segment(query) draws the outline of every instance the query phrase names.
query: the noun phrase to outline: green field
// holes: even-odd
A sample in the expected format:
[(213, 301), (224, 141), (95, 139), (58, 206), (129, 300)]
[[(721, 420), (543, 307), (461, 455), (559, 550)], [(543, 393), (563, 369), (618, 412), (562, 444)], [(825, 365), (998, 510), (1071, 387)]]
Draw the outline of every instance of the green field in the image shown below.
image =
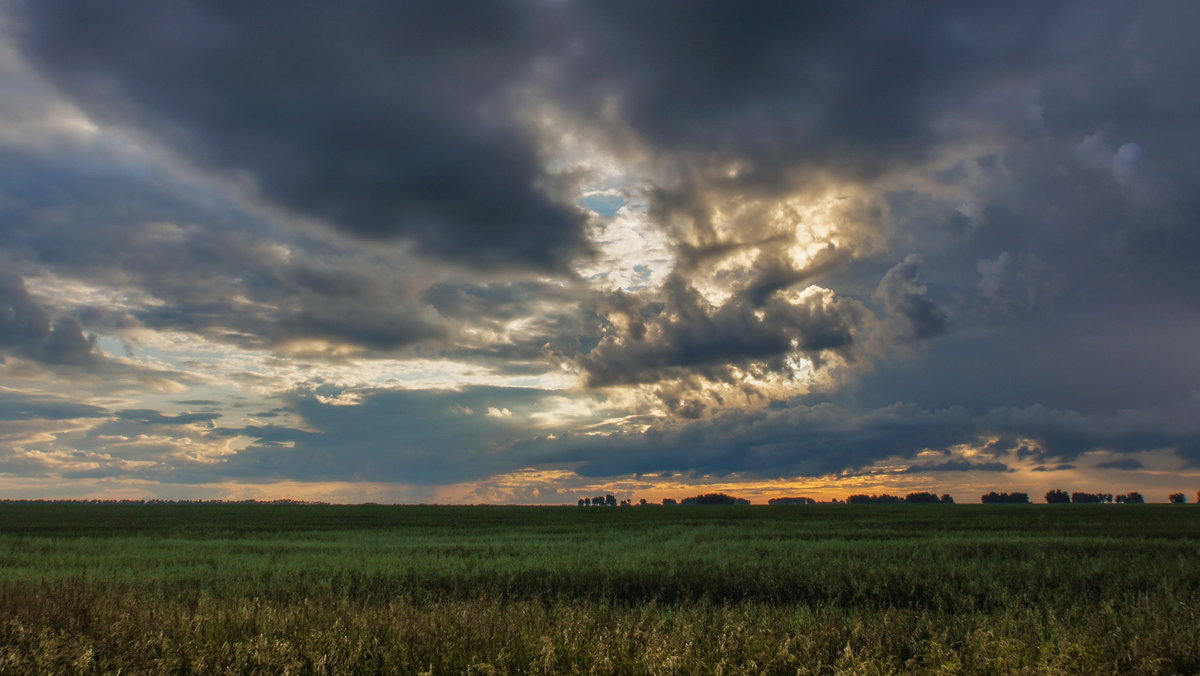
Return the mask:
[(1185, 505), (861, 506), (623, 508), (32, 504), (0, 504), (0, 673), (662, 673), (1198, 673), (1200, 666), (1200, 508)]

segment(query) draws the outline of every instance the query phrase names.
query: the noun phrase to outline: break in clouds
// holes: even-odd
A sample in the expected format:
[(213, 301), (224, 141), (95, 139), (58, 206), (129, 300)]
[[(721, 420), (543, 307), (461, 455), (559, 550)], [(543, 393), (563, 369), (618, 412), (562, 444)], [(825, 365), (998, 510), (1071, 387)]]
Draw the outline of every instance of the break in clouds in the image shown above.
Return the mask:
[(236, 492), (283, 482), (393, 483), (397, 496), (552, 501), (606, 481), (750, 482), (887, 475), (926, 486), (1065, 474), (1139, 485), (1185, 474), (1200, 460), (1198, 336), (1200, 169), (1191, 151), (1200, 141), (1200, 49), (1187, 31), (1200, 14), (1189, 2), (872, 2), (830, 6), (721, 2), (572, 2), (358, 3), (351, 9), (318, 3), (83, 3), (42, 0), (6, 4), (0, 55), (0, 449), (0, 477), (36, 480), (48, 496), (120, 488), (187, 495), (191, 485)]

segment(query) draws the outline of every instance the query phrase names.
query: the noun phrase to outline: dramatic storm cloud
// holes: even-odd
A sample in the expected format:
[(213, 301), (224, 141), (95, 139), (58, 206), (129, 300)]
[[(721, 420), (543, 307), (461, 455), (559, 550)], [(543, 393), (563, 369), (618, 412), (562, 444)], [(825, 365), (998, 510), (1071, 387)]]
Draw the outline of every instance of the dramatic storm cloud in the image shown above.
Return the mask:
[(1200, 363), (1193, 344), (1200, 333), (1200, 167), (1191, 151), (1200, 141), (1200, 45), (1189, 35), (1200, 10), (1184, 1), (758, 3), (537, 0), (443, 3), (255, 3), (22, 0), (4, 5), (0, 50), (0, 405), (0, 489), (23, 495), (306, 496), (344, 500), (565, 501), (603, 489), (654, 496), (715, 486), (760, 497), (806, 489), (827, 497), (874, 485), (889, 490), (1039, 490), (1056, 482), (1081, 490), (1175, 492), (1200, 479)]
[(562, 266), (563, 258), (585, 248), (580, 214), (551, 198), (553, 180), (540, 165), (535, 148), (513, 116), (520, 90), (556, 31), (551, 16), (532, 3), (469, 2), (444, 10), (432, 4), (369, 2), (349, 11), (320, 3), (247, 6), (145, 2), (119, 7), (65, 3), (29, 3), (25, 44), (39, 66), (97, 120), (131, 127), (157, 137), (207, 168), (248, 171), (266, 196), (296, 210), (368, 238), (408, 235), (430, 251), (469, 263)]

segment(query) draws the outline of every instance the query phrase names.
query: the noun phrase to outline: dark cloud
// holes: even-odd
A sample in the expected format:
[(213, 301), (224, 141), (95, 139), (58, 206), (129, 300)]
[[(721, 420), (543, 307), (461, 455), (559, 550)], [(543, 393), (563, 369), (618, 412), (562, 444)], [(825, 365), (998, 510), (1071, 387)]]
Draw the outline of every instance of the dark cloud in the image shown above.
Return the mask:
[[(305, 340), (320, 340), (377, 353), (390, 353), (444, 335), (433, 314), (423, 312), (416, 294), (395, 274), (390, 260), (299, 236), (284, 237), (275, 226), (193, 186), (168, 178), (150, 183), (115, 158), (96, 166), (0, 148), (0, 213), (8, 220), (0, 232), (0, 246), (62, 274), (112, 288), (147, 294), (163, 302), (121, 308), (81, 306), (77, 313), (95, 331), (118, 334), (136, 328), (186, 331), (251, 348), (274, 348)], [(45, 359), (80, 361), (83, 349), (73, 317), (67, 318), (43, 351)], [(13, 308), (9, 321), (28, 324), (7, 331), (24, 331), (26, 345), (42, 319), (24, 306)], [(15, 300), (23, 291), (6, 282), (4, 296)]]
[(112, 358), (98, 348), (96, 333), (86, 333), (79, 319), (71, 315), (63, 315), (51, 321), (49, 313), (29, 295), (23, 277), (0, 270), (0, 365), (6, 354), (29, 360), (42, 367), (35, 377), (42, 380), (53, 380), (60, 377), (70, 378), (66, 387), (72, 391), (94, 393), (98, 390), (142, 391), (147, 388), (179, 387), (179, 382), (195, 382), (195, 378), (189, 374)]
[(279, 317), (277, 342), (307, 338), (327, 339), (386, 353), (411, 344), (444, 336), (444, 330), (419, 316), (356, 303), (345, 307), (313, 304), (308, 307)]
[[(990, 316), (1027, 314), (1050, 303), (1062, 251), (1080, 258), (1081, 222), (1107, 224), (1123, 213), (1121, 190), (1097, 192), (1154, 175), (1159, 183), (1188, 172), (1166, 152), (1155, 126), (1170, 108), (1155, 84), (1186, 80), (1180, 45), (1167, 49), (1154, 35), (1172, 30), (1171, 10), (1114, 3), (1072, 3), (998, 11), (986, 3), (860, 3), (846, 8), (616, 3), (603, 5), (507, 2), (439, 10), (367, 5), (347, 13), (311, 5), (219, 10), (188, 2), (117, 13), (46, 1), (22, 8), (22, 42), (32, 61), (97, 118), (149, 130), (199, 162), (251, 172), (271, 198), (358, 231), (402, 233), (431, 249), (465, 261), (561, 262), (583, 242), (579, 223), (529, 186), (546, 178), (514, 103), (518, 90), (565, 107), (587, 124), (650, 150), (666, 168), (650, 192), (656, 225), (675, 238), (674, 247), (688, 266), (742, 246), (757, 249), (755, 269), (742, 290), (755, 304), (779, 289), (828, 274), (873, 249), (860, 241), (841, 241), (818, 269), (807, 271), (771, 252), (795, 235), (765, 223), (777, 197), (808, 188), (818, 174), (868, 184), (885, 173), (925, 172), (932, 155), (983, 135), (1008, 141), (1015, 171), (1006, 172), (997, 152), (987, 151), (925, 178), (953, 192), (982, 172), (990, 182), (976, 213), (920, 195), (921, 219), (945, 222), (948, 213), (980, 229), (958, 260), (988, 262), (982, 278), (945, 279), (960, 288), (978, 286), (980, 312)], [(220, 300), (250, 289), (250, 299), (291, 308), (278, 317), (231, 313), (242, 320), (223, 339), (277, 344), (291, 336), (340, 340), (384, 353), (442, 335), (409, 307), (391, 315), (379, 308), (396, 302), (347, 269), (300, 265), (259, 271), (237, 284), (174, 294), (174, 302), (145, 318), (147, 325), (210, 327), (231, 310)], [(918, 337), (947, 332), (944, 304), (914, 290), (913, 265), (901, 264), (880, 291)], [(229, 264), (193, 272), (233, 282), (236, 271), (263, 267), (262, 247), (189, 231), (186, 252)], [(880, 206), (869, 199), (843, 235), (879, 230)], [(1146, 233), (1132, 231), (1111, 242), (1150, 258)], [(733, 205), (740, 214), (734, 232), (717, 236), (713, 218)], [(438, 287), (427, 298), (450, 313), (466, 311), (471, 302), (454, 308)], [(162, 266), (180, 264), (178, 251), (153, 253)], [(1129, 50), (1090, 50), (1086, 45), (1119, 43)], [(936, 251), (926, 267), (951, 271)], [(944, 242), (947, 233), (903, 223)], [(172, 285), (160, 276), (151, 281), (159, 294)], [(347, 313), (345, 322), (330, 316), (330, 303)]]
[(1075, 465), (1066, 463), (1050, 466), (1040, 465), (1035, 467), (1030, 471), (1037, 472), (1046, 472), (1065, 471), (1075, 469)]
[(65, 420), (81, 418), (97, 418), (109, 416), (109, 412), (102, 407), (80, 403), (61, 397), (0, 389), (0, 420), (15, 421), (34, 419), (51, 420)]
[(1191, 461), (1200, 456), (1200, 427), (1194, 422), (1200, 397), (1194, 394), (1170, 408), (1123, 412), (1114, 418), (1034, 406), (1023, 409), (996, 409), (979, 413), (960, 407), (932, 410), (900, 404), (864, 412), (826, 404), (754, 411), (725, 411), (695, 422), (658, 422), (642, 433), (619, 434), (604, 438), (563, 437), (549, 457), (564, 462), (582, 462), (579, 472), (590, 477), (639, 473), (677, 472), (692, 475), (720, 475), (739, 474), (762, 477), (817, 476), (860, 470), (886, 458), (912, 458), (924, 451), (953, 452), (954, 447), (965, 444), (987, 449), (996, 459), (985, 463), (953, 459), (930, 465), (915, 465), (910, 471), (1008, 471), (1012, 467), (1004, 459), (1032, 457), (1056, 460), (1059, 467), (1087, 452), (1110, 450), (1131, 453), (1169, 449)]
[(1200, 393), (1193, 393), (1168, 407), (1137, 410), (1125, 409), (1113, 415), (1099, 415), (1067, 410), (1058, 410), (1036, 405), (1021, 409), (997, 408), (988, 413), (986, 425), (1008, 437), (1030, 439), (1048, 456), (1070, 461), (1089, 451), (1106, 450), (1118, 452), (1132, 452), (1170, 449), (1185, 455), (1195, 448), (1200, 430), (1194, 417), (1200, 410)]
[(116, 412), (116, 417), (122, 420), (147, 424), (170, 425), (189, 425), (197, 423), (212, 423), (221, 416), (217, 413), (189, 413), (174, 415), (166, 415), (158, 411), (147, 409), (127, 409)]
[(603, 439), (563, 438), (556, 460), (585, 463), (576, 471), (588, 477), (643, 473), (675, 472), (690, 475), (741, 475), (761, 477), (817, 476), (861, 469), (885, 457), (912, 457), (924, 450), (943, 449), (975, 437), (972, 417), (966, 410), (954, 409), (931, 412), (900, 405), (861, 414), (827, 404), (778, 410), (766, 409), (748, 413), (731, 409), (694, 422), (654, 424), (645, 433), (617, 435)]
[(1015, 257), (1003, 250), (993, 259), (986, 259), (976, 262), (981, 278), (977, 285), (978, 299), (976, 311), (990, 318), (1001, 320), (1012, 318), (1023, 319), (1051, 312), (1062, 281), (1062, 275), (1056, 275), (1036, 254), (1021, 254)]
[(0, 348), (7, 348), (22, 356), (51, 364), (59, 364), (85, 366), (96, 363), (100, 358), (95, 348), (95, 335), (84, 335), (82, 326), (76, 318), (68, 316), (60, 317), (51, 321), (49, 314), (30, 298), (22, 278), (13, 274), (0, 271)]
[(538, 389), (482, 387), (470, 387), (457, 390), (371, 390), (354, 392), (355, 403), (332, 402), (327, 398), (344, 392), (326, 387), (313, 391), (296, 393), (286, 398), (288, 406), (304, 422), (304, 431), (283, 426), (248, 427), (238, 431), (261, 441), (205, 471), (240, 479), (356, 480), (391, 481), (414, 484), (449, 483), (486, 477), (539, 464), (538, 455), (512, 450), (514, 440), (529, 438), (528, 418), (551, 393)]
[(533, 143), (515, 118), (520, 86), (533, 76), (539, 56), (561, 48), (552, 15), (535, 2), (473, 2), (447, 7), (368, 2), (348, 12), (318, 3), (271, 3), (248, 9), (193, 2), (146, 3), (117, 10), (57, 2), (29, 2), (20, 6), (20, 38), (26, 53), (40, 69), (95, 118), (153, 133), (194, 160), (215, 169), (247, 171), (268, 198), (370, 239), (403, 236), (439, 256), (478, 265), (522, 265), (561, 271), (567, 258), (586, 250), (581, 211), (551, 198), (553, 179), (544, 173)]
[(853, 397), (857, 405), (876, 407), (896, 401), (910, 401), (931, 409), (961, 404), (980, 411), (1000, 405), (1022, 408), (1039, 404), (1054, 409), (1085, 411), (1101, 416), (1114, 415), (1122, 409), (1149, 409), (1187, 398), (1200, 380), (1200, 361), (1193, 356), (1192, 337), (1200, 328), (1199, 314), (1149, 299), (1140, 307), (1123, 306), (1087, 311), (1062, 312), (1038, 320), (966, 329), (927, 343), (922, 351), (907, 357), (876, 360), (870, 372), (860, 373), (852, 386), (834, 396)]
[(589, 76), (571, 84), (576, 99), (590, 108), (610, 96), (618, 102), (620, 117), (642, 139), (670, 157), (687, 159), (694, 167), (719, 169), (719, 160), (746, 159), (750, 163), (740, 181), (756, 188), (772, 186), (800, 166), (863, 176), (875, 175), (897, 161), (918, 159), (938, 139), (939, 129), (930, 123), (985, 81), (1024, 74), (1052, 49), (1059, 6), (1025, 4), (1002, 11), (986, 3), (872, 2), (835, 5), (711, 2), (621, 2), (572, 5), (579, 71)]
[(539, 280), (514, 280), (489, 282), (460, 280), (434, 283), (425, 291), (423, 298), (447, 324), (447, 338), (437, 356), (460, 361), (478, 363), (497, 373), (512, 375), (536, 375), (571, 367), (576, 357), (593, 349), (599, 340), (601, 329), (597, 309), (604, 295), (577, 283), (563, 284)]
[(11, 346), (20, 345), (37, 347), (50, 334), (50, 320), (45, 311), (30, 298), (25, 288), (23, 279), (18, 276), (7, 273), (0, 277), (0, 301), (2, 309), (0, 313), (0, 339), (5, 344)]
[(923, 261), (919, 254), (911, 254), (885, 274), (875, 292), (875, 297), (881, 302), (888, 313), (902, 321), (906, 334), (916, 339), (925, 339), (948, 333), (951, 329), (951, 324), (944, 311), (934, 302), (926, 297), (927, 288), (916, 281)]
[(693, 287), (676, 275), (665, 282), (667, 303), (639, 305), (628, 296), (617, 296), (609, 308), (609, 332), (595, 349), (579, 359), (593, 387), (625, 383), (646, 383), (696, 373), (716, 381), (732, 379), (731, 367), (746, 368), (760, 361), (773, 371), (785, 371), (783, 360), (795, 350), (817, 356), (820, 352), (845, 349), (853, 343), (855, 333), (870, 315), (862, 304), (847, 298), (818, 294), (802, 298), (786, 298), (778, 295), (758, 304), (736, 295), (717, 307), (710, 306)]
[(519, 281), (482, 284), (459, 281), (453, 282), (446, 281), (433, 284), (425, 292), (423, 298), (443, 316), (474, 321), (490, 319), (509, 320), (526, 317), (536, 314), (540, 305), (576, 301), (578, 293), (568, 287), (537, 281)]
[[(802, 273), (805, 265), (778, 255), (779, 250), (811, 236), (835, 249), (839, 265), (879, 252), (891, 236), (902, 249), (912, 250), (912, 239), (905, 230), (888, 228), (889, 204), (869, 195), (885, 183), (920, 185), (921, 220), (941, 220), (971, 199), (962, 188), (973, 179), (968, 166), (999, 159), (987, 144), (1029, 136), (1039, 105), (1039, 86), (1092, 55), (1062, 48), (1063, 34), (1085, 29), (1101, 44), (1120, 35), (1133, 9), (1107, 2), (1101, 19), (1084, 22), (1095, 7), (1085, 3), (1025, 4), (1001, 12), (987, 3), (866, 2), (843, 6), (724, 3), (615, 3), (570, 5), (577, 44), (556, 93), (583, 118), (609, 132), (612, 145), (631, 144), (656, 160), (656, 180), (649, 194), (654, 222), (670, 235), (686, 275), (734, 251), (753, 251), (758, 278), (747, 286), (766, 293), (813, 277)], [(918, 322), (913, 329), (931, 335), (948, 327), (929, 299), (914, 296), (904, 310)], [(786, 202), (798, 196), (802, 205), (829, 194), (842, 205), (859, 198), (862, 203), (844, 213), (814, 217)], [(961, 166), (938, 166), (949, 157), (962, 157)], [(948, 204), (933, 193), (952, 194)], [(599, 120), (596, 110), (615, 111)]]

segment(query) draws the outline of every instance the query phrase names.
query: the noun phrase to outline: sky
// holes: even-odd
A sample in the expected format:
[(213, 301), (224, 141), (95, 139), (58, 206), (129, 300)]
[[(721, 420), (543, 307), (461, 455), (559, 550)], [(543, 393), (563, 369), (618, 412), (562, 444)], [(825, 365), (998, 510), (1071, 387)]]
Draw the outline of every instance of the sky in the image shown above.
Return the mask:
[(7, 0), (0, 3), (0, 498), (300, 499), (340, 502), (561, 504), (601, 493), (654, 501), (722, 490), (748, 499), (932, 491), (973, 503), (986, 491), (1142, 491), (1150, 502), (1200, 490), (1200, 40), (1200, 5), (1186, 0), (773, 2), (698, 0), (474, 0), (395, 3)]

